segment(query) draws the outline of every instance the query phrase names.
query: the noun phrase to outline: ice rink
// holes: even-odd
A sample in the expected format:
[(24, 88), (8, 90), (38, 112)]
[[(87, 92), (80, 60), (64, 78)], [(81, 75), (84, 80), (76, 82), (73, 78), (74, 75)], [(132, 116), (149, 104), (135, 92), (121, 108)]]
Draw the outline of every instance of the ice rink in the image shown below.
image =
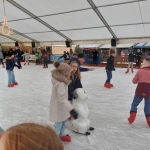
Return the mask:
[[(150, 149), (150, 129), (147, 124), (145, 118), (143, 110), (143, 106), (144, 102), (137, 108), (139, 108), (136, 120), (133, 125), (129, 125), (127, 119), (129, 116), (130, 106), (133, 99), (134, 94), (136, 86), (132, 84), (132, 79), (135, 73), (125, 74), (126, 69), (116, 68), (116, 70), (113, 74), (113, 78), (112, 83), (116, 86), (111, 89), (107, 89), (103, 87), (103, 85), (106, 79), (106, 73), (104, 68), (97, 67), (93, 72), (86, 72), (82, 73), (82, 82), (84, 89), (88, 95), (88, 99), (87, 104), (89, 108), (90, 112), (90, 119), (93, 127), (95, 127), (95, 131), (91, 132), (91, 136), (87, 136), (74, 133), (71, 128), (71, 121), (67, 121), (66, 133), (71, 135), (72, 139), (72, 143), (64, 143), (65, 147), (65, 150), (146, 150)], [(50, 124), (53, 128), (53, 123), (49, 119), (49, 114), (51, 90), (52, 88), (50, 71), (54, 68), (50, 64), (48, 69), (44, 69), (40, 66), (35, 66), (35, 64), (31, 64), (30, 66), (23, 66), (23, 70), (14, 69), (16, 78), (16, 81), (20, 84), (13, 88), (7, 88), (7, 71), (0, 66), (0, 127), (5, 130), (13, 125), (20, 123), (27, 122), (36, 122), (44, 124)]]

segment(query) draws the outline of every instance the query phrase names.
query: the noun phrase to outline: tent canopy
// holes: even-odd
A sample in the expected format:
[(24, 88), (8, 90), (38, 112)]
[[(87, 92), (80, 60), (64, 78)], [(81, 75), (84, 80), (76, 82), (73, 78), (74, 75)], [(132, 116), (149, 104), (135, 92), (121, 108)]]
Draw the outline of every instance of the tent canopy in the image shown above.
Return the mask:
[[(14, 33), (10, 37), (0, 40), (0, 42), (11, 42), (17, 40), (23, 42), (28, 42), (35, 41), (39, 42), (54, 41), (64, 41), (67, 39), (74, 41), (77, 40), (101, 40), (110, 39), (113, 37), (120, 39), (125, 38), (135, 38), (150, 37), (150, 16), (149, 18), (150, 10), (149, 8), (150, 4), (150, 0), (62, 0), (12, 0), (5, 0), (6, 10), (6, 17), (7, 15), (9, 25), (14, 29)], [(3, 4), (3, 0), (0, 0), (0, 21), (2, 24), (4, 13)]]
[(140, 48), (138, 49), (143, 48), (143, 46), (147, 43), (140, 43), (132, 47), (135, 48)]

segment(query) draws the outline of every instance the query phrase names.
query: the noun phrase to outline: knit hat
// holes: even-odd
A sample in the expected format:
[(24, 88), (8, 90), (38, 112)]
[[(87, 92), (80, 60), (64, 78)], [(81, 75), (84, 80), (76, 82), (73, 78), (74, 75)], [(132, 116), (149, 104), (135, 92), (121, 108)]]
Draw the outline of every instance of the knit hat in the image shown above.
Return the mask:
[(150, 56), (149, 56), (144, 59), (142, 65), (141, 63), (141, 68), (143, 68), (150, 67)]
[(68, 75), (66, 74), (71, 73), (72, 69), (71, 68), (67, 63), (63, 63), (55, 62), (54, 65), (55, 66), (57, 71), (62, 74), (64, 75)]

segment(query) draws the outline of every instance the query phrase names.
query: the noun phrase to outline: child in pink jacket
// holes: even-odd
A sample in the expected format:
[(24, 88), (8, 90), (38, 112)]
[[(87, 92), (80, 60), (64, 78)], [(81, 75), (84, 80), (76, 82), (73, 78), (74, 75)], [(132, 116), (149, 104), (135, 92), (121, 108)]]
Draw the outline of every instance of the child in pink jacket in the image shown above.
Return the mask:
[(135, 120), (137, 111), (137, 107), (139, 104), (143, 99), (144, 97), (145, 101), (145, 106), (144, 110), (147, 122), (147, 123), (150, 127), (150, 56), (148, 56), (148, 57), (144, 59), (142, 66), (141, 64), (141, 69), (138, 70), (137, 73), (133, 79), (133, 81), (131, 81), (135, 84), (138, 84), (136, 89), (134, 99), (132, 105), (131, 104), (130, 117), (128, 119), (129, 123), (132, 124)]
[(69, 115), (73, 116), (74, 119), (77, 119), (78, 115), (76, 111), (74, 110), (72, 106), (68, 100), (68, 85), (69, 85), (71, 81), (70, 80), (71, 72), (72, 72), (71, 68), (68, 64), (64, 63), (55, 62), (54, 65), (56, 69), (55, 68), (52, 72), (52, 84), (53, 84), (51, 97), (50, 106), (50, 117), (51, 121), (55, 122), (54, 129), (62, 141), (69, 142), (71, 141), (71, 137), (70, 136), (65, 134), (65, 126), (67, 119), (71, 116)]

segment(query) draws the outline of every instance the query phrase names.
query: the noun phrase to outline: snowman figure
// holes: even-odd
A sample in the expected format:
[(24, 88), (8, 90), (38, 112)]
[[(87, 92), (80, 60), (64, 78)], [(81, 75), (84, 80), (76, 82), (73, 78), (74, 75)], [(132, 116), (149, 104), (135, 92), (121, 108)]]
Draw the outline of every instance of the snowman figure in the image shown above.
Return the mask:
[(90, 132), (87, 131), (91, 130), (90, 131), (94, 130), (93, 126), (92, 128), (91, 125), (90, 121), (88, 117), (89, 117), (89, 110), (86, 103), (87, 98), (88, 98), (85, 92), (82, 88), (79, 88), (75, 90), (74, 93), (73, 106), (78, 113), (78, 119), (74, 120), (72, 120), (72, 125), (73, 131), (77, 132), (78, 133), (89, 135), (90, 135)]

